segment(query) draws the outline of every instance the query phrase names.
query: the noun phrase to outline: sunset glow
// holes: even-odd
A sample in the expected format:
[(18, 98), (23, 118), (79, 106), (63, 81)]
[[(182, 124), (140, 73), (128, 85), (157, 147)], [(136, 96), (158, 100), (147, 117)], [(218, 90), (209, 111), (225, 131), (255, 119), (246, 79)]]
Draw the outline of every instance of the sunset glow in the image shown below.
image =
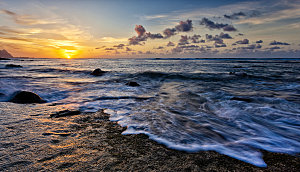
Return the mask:
[[(280, 0), (272, 1), (268, 0), (258, 1), (234, 0), (229, 3), (217, 1), (173, 1), (152, 1), (147, 8), (145, 4), (135, 0), (131, 1), (71, 1), (67, 0), (59, 1), (45, 1), (35, 0), (29, 1), (13, 0), (11, 1), (0, 1), (0, 47), (9, 51), (15, 56), (21, 56), (55, 58), (82, 58), (131, 57), (135, 58), (148, 57), (281, 57), (285, 56), (292, 57), (299, 57), (300, 45), (300, 38), (294, 35), (300, 35), (300, 24), (298, 19), (300, 15), (300, 1)], [(83, 13), (82, 8), (90, 9)], [(130, 9), (123, 8), (130, 5)]]

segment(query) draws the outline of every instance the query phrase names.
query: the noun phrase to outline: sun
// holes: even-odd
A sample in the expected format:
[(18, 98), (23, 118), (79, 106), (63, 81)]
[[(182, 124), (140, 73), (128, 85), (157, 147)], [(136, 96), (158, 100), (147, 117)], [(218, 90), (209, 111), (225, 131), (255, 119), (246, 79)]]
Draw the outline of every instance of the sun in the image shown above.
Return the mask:
[(71, 58), (70, 55), (65, 56), (68, 58), (66, 59), (70, 59)]

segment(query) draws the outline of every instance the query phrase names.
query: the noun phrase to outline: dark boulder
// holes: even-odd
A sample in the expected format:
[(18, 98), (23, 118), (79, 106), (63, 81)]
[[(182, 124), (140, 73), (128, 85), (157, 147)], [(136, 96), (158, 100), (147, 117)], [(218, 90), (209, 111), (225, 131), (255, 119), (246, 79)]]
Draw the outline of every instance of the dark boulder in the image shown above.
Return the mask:
[(4, 67), (9, 68), (22, 68), (22, 66), (20, 65), (10, 64), (8, 64)]
[(107, 72), (103, 71), (99, 68), (98, 68), (96, 69), (91, 73), (89, 74), (96, 76), (101, 76), (105, 73)]
[(68, 110), (62, 110), (64, 111), (60, 111), (56, 113), (52, 114), (50, 114), (51, 119), (52, 117), (56, 118), (61, 117), (71, 116), (80, 114), (81, 112), (77, 110), (72, 111)]
[(19, 91), (15, 92), (12, 96), (12, 98), (8, 101), (15, 103), (27, 104), (28, 103), (45, 103), (46, 101), (44, 100), (38, 95), (32, 92), (24, 91)]
[(128, 86), (136, 87), (141, 85), (136, 82), (129, 82), (125, 84)]

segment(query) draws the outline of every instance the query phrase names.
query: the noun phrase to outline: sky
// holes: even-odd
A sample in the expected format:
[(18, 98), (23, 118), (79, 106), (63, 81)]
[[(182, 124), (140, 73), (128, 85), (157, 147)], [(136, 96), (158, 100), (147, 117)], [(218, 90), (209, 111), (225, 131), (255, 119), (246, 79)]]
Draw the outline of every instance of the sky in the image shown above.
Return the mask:
[(144, 58), (155, 57), (159, 58), (170, 57), (201, 57), (205, 58), (216, 57), (254, 57), (258, 58), (273, 57), (300, 57), (300, 0), (254, 0), (250, 1), (242, 0), (149, 0), (17, 0), (0, 0), (0, 49), (5, 49), (16, 57), (65, 58)]

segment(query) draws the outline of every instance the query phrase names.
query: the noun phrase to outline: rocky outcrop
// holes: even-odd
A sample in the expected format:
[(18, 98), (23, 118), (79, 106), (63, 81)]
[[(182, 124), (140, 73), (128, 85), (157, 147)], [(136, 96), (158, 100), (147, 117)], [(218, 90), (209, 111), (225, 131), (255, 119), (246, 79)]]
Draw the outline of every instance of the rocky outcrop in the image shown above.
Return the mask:
[(99, 68), (98, 68), (96, 69), (91, 73), (89, 74), (96, 76), (101, 76), (105, 73), (107, 72), (103, 71)]
[(40, 96), (35, 93), (26, 91), (18, 91), (14, 93), (9, 101), (15, 103), (25, 104), (30, 103), (43, 103), (47, 102), (40, 97)]
[(136, 82), (130, 82), (126, 83), (127, 86), (136, 87), (141, 85)]
[(9, 68), (22, 68), (22, 66), (20, 65), (10, 64), (8, 64), (4, 67)]
[(2, 50), (0, 50), (0, 58), (13, 58), (13, 56), (4, 49)]

